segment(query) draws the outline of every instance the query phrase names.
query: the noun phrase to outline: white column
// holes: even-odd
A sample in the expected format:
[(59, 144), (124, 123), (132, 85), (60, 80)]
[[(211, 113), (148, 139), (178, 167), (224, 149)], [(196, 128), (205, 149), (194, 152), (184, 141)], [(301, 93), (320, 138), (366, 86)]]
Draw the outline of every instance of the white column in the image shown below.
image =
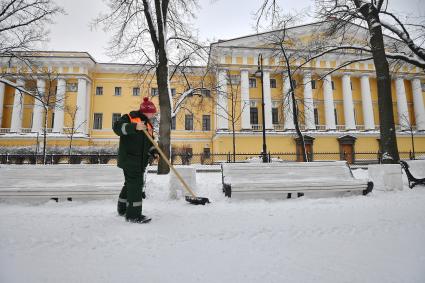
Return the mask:
[(250, 120), (250, 109), (249, 88), (249, 76), (248, 70), (242, 68), (241, 73), (241, 112), (242, 110), (241, 117), (241, 129), (244, 130), (249, 130), (251, 129)]
[(87, 124), (86, 117), (86, 103), (87, 87), (87, 83), (86, 79), (82, 78), (78, 78), (78, 89), (76, 105), (77, 109), (75, 119), (75, 127), (78, 128), (77, 132), (85, 132), (86, 122)]
[(270, 77), (270, 72), (268, 71), (263, 71), (263, 85), (264, 97), (265, 125), (266, 129), (274, 129), (272, 121), (272, 105), (271, 98)]
[(3, 113), (4, 101), (5, 85), (4, 83), (0, 83), (0, 128), (2, 128)]
[(324, 78), (323, 83), (324, 107), (325, 109), (325, 117), (326, 129), (329, 130), (335, 130), (336, 128), (335, 120), (334, 103), (332, 85), (332, 80), (331, 75), (328, 75)]
[(91, 101), (91, 92), (92, 86), (91, 82), (87, 82), (87, 86), (86, 101), (85, 110), (86, 124), (84, 128), (85, 134), (89, 134), (90, 121)]
[[(13, 132), (21, 132), (22, 126), (23, 110), (23, 106), (24, 94), (22, 93), (17, 89), (15, 91), (13, 108), (12, 113), (10, 131)], [(16, 85), (24, 87), (25, 83), (23, 79), (17, 79)]]
[(398, 116), (400, 128), (402, 130), (407, 130), (409, 127), (410, 121), (408, 109), (406, 96), (404, 82), (403, 78), (399, 77), (398, 76), (395, 80), (396, 91), (397, 99), (397, 104)]
[(219, 130), (228, 130), (228, 123), (227, 88), (227, 70), (223, 69), (218, 70), (217, 81), (217, 96), (216, 103), (217, 101), (216, 108), (216, 129)]
[(316, 129), (314, 116), (314, 104), (312, 91), (311, 78), (311, 73), (309, 72), (305, 72), (304, 75), (303, 79), (304, 89), (304, 114), (305, 124), (306, 130), (314, 130)]
[(418, 131), (425, 131), (425, 107), (423, 99), (422, 92), (421, 83), (419, 78), (413, 78), (411, 81), (413, 96), (414, 110), (415, 114), (416, 126)]
[(44, 99), (45, 91), (45, 80), (41, 79), (37, 79), (37, 91), (36, 96), (34, 99), (33, 113), (32, 124), (32, 132), (39, 132), (41, 133), (43, 129), (43, 113), (44, 111), (43, 104), (40, 100)]
[(54, 114), (55, 112), (54, 121), (53, 132), (56, 132), (63, 133), (64, 123), (64, 113), (65, 97), (66, 83), (65, 79), (61, 78), (59, 78), (57, 83), (57, 87), (56, 100)]
[(355, 130), (356, 128), (354, 110), (354, 106), (353, 102), (351, 86), (350, 79), (350, 74), (346, 73), (344, 73), (342, 77), (342, 81), (343, 103), (344, 109), (345, 129), (348, 130)]
[(361, 77), (361, 87), (362, 107), (363, 115), (365, 130), (374, 130), (375, 126), (373, 108), (369, 79), (369, 75), (367, 74), (362, 74)]
[(292, 97), (289, 92), (290, 92), (290, 82), (289, 77), (286, 77), (284, 81), (283, 90), (283, 100), (284, 120), (284, 130), (291, 130), (295, 129), (294, 121), (293, 118), (293, 108)]

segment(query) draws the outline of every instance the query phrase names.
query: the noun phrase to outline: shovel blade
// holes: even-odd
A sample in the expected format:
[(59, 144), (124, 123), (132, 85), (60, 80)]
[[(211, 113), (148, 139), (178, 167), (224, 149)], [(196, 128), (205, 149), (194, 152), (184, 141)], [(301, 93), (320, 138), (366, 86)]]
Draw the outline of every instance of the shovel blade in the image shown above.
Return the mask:
[(200, 197), (186, 196), (185, 199), (188, 202), (195, 205), (205, 205), (206, 203), (210, 203), (210, 202), (208, 198)]

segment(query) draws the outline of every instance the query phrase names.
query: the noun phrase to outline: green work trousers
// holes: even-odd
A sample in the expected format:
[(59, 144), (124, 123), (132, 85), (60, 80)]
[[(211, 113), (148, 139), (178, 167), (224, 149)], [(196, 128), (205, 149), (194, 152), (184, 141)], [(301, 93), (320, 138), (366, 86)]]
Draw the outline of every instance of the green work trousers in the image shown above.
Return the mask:
[(127, 199), (126, 219), (133, 219), (137, 218), (142, 215), (142, 198), (144, 182), (143, 181), (143, 173), (139, 171), (135, 170), (124, 170), (125, 183), (118, 198), (122, 200)]

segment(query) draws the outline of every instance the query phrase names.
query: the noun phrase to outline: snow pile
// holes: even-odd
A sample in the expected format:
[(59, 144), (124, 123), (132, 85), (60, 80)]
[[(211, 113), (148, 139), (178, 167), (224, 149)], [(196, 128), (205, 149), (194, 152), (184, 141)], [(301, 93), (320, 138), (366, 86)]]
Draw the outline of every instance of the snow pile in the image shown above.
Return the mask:
[[(303, 198), (278, 201), (253, 200), (239, 201), (225, 198), (221, 191), (221, 173), (197, 173), (199, 195), (210, 198), (211, 204), (204, 206), (193, 206), (181, 200), (169, 200), (168, 177), (147, 174), (147, 198), (144, 203), (144, 213), (153, 217), (153, 222), (143, 225), (127, 223), (115, 212), (116, 198), (99, 201), (52, 202), (33, 204), (25, 203), (0, 203), (0, 282), (204, 282), (419, 282), (425, 282), (425, 188), (420, 186), (412, 190), (388, 192), (375, 191), (367, 196), (334, 197), (321, 199)], [(354, 176), (362, 178), (367, 177), (367, 170), (354, 170)]]

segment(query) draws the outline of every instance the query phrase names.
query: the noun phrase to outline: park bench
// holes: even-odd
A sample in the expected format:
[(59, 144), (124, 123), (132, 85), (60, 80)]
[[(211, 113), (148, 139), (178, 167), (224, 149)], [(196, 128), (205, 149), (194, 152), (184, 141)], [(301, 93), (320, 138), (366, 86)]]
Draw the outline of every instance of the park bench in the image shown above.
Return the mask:
[[(410, 167), (408, 163), (405, 161), (400, 161), (400, 163), (402, 167), (405, 171), (406, 175), (408, 179), (409, 188), (413, 189), (416, 185), (425, 185), (425, 177), (421, 178), (414, 177), (410, 171), (409, 167)], [(425, 163), (425, 161), (419, 161), (417, 162)]]
[(281, 198), (286, 197), (293, 193), (326, 192), (331, 192), (360, 191), (365, 195), (372, 191), (373, 187), (373, 183), (367, 180), (355, 179), (346, 161), (338, 161), (334, 162), (298, 162), (276, 163), (222, 163), (222, 183), (225, 196), (230, 197), (255, 198)]
[(0, 174), (2, 181), (0, 184), (0, 199), (52, 199), (57, 200), (96, 199), (101, 199), (117, 197), (121, 189), (123, 182), (122, 172), (116, 166), (108, 165), (9, 165), (0, 166)]

